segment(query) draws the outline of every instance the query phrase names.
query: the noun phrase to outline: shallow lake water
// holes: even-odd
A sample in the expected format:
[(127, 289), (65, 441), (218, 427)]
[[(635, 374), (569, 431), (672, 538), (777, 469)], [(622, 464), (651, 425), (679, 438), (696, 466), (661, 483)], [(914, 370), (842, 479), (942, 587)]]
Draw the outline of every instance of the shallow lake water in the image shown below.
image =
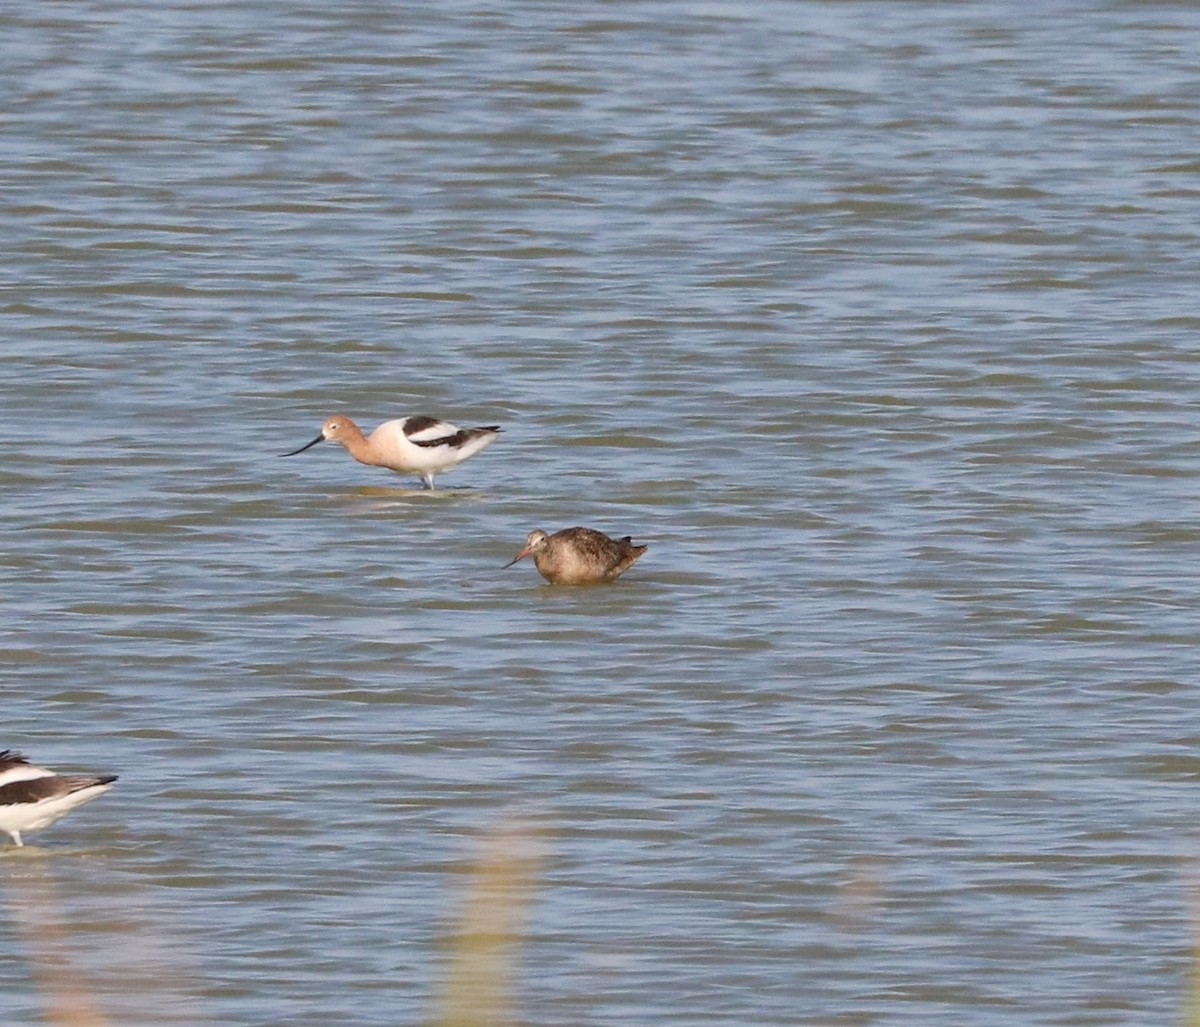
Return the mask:
[[(386, 1025), (434, 1020), (481, 839), (515, 829), (539, 852), (516, 949), (512, 996), (517, 1022), (550, 1025), (1156, 1025), (1178, 1021), (1190, 988), (1197, 779), (1197, 345), (1200, 12), (1181, 4), (1061, 3), (1031, 19), (1021, 4), (832, 3), (173, 3), (47, 5), (0, 13), (0, 192), (4, 199), (0, 652), (5, 700), (0, 743), (59, 770), (120, 773), (116, 789), (0, 859), (0, 953), (7, 1023), (46, 1023), (41, 957), (65, 952), (83, 998), (119, 1024)], [(334, 412), (369, 426), (410, 413), (505, 428), (499, 442), (422, 492), (416, 480), (359, 465), (329, 443), (285, 461)], [(527, 560), (504, 571), (529, 530), (579, 524), (649, 544), (647, 556), (611, 587), (548, 587)]]

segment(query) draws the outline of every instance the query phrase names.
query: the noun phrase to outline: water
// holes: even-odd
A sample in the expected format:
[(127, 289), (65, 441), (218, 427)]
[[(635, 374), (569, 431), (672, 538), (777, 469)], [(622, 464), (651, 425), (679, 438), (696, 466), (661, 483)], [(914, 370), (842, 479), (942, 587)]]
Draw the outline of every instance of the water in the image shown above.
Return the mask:
[[(41, 5), (0, 14), (5, 261), (1, 281), (4, 737), (48, 766), (120, 773), (118, 789), (35, 839), (40, 851), (0, 857), (0, 948), (8, 1022), (44, 1022), (29, 925), (62, 920), (88, 998), (120, 1024), (398, 1024), (432, 1017), (479, 836), (518, 818), (544, 846), (514, 982), (520, 1021), (532, 1024), (1160, 1024), (1178, 1019), (1189, 987), (1197, 745), (1196, 308), (1200, 12), (1179, 4), (1062, 3), (1031, 18), (1020, 4), (782, 3), (197, 5)], [(424, 493), (327, 445), (284, 461), (334, 411), (365, 423), (420, 411), (506, 429), (501, 441)], [(502, 572), (528, 530), (577, 524), (635, 536), (650, 553), (614, 587), (551, 589), (524, 563)]]

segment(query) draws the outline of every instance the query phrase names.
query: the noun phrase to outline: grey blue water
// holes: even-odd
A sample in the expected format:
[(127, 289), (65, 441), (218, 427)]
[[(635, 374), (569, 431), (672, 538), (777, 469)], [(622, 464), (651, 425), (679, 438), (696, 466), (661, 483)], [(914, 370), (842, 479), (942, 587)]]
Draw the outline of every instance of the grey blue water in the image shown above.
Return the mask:
[[(0, 13), (1, 743), (59, 770), (120, 773), (116, 789), (0, 859), (0, 988), (6, 1024), (49, 1023), (31, 924), (61, 924), (74, 979), (113, 1024), (393, 1025), (432, 1019), (479, 840), (506, 823), (532, 824), (542, 852), (518, 944), (514, 1015), (528, 1025), (1158, 1025), (1180, 1021), (1190, 988), (1200, 729), (1196, 687), (1200, 356), (1200, 8), (1178, 3), (683, 2), (133, 3), (11, 4)], [(283, 460), (335, 412), (371, 425), (417, 412), (506, 430), (499, 442), (422, 492), (415, 480), (358, 465), (332, 444)], [(650, 545), (637, 567), (606, 588), (554, 588), (514, 557), (527, 532), (580, 524)]]

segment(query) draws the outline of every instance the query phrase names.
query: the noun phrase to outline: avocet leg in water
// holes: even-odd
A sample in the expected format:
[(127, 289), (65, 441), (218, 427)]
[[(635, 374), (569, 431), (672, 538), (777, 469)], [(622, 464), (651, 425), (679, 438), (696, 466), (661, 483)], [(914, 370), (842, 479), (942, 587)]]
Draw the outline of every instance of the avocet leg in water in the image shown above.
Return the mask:
[(37, 830), (49, 826), (77, 807), (98, 797), (109, 790), (117, 779), (117, 775), (95, 776), (63, 776), (32, 764), (18, 752), (3, 749), (0, 753), (0, 829), (9, 835), (17, 846), (22, 846), (21, 832)]
[(592, 528), (572, 527), (550, 534), (540, 530), (529, 532), (525, 546), (506, 567), (510, 567), (524, 557), (532, 555), (538, 572), (551, 584), (574, 585), (596, 584), (613, 581), (632, 566), (647, 550), (647, 546), (634, 546), (629, 536), (616, 540)]
[(327, 439), (341, 445), (360, 463), (387, 468), (397, 472), (418, 474), (425, 487), (433, 490), (435, 475), (452, 468), (477, 454), (494, 442), (501, 430), (498, 425), (461, 429), (456, 425), (428, 416), (412, 416), (384, 422), (367, 437), (350, 417), (338, 415), (325, 420), (319, 435), (310, 442), (285, 456), (294, 456)]

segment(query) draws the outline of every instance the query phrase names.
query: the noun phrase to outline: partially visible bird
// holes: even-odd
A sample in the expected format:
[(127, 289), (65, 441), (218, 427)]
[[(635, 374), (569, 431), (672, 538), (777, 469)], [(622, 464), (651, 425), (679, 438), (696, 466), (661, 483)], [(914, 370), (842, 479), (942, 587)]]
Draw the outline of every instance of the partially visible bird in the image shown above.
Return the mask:
[(342, 414), (326, 419), (318, 436), (305, 445), (282, 456), (294, 456), (325, 440), (340, 444), (360, 463), (387, 468), (396, 472), (416, 472), (427, 489), (433, 489), (435, 475), (452, 468), (480, 452), (495, 441), (502, 428), (497, 425), (462, 429), (453, 424), (425, 415), (411, 416), (384, 422), (367, 437), (354, 421)]
[(96, 798), (109, 790), (117, 779), (117, 775), (95, 776), (61, 776), (49, 770), (33, 765), (19, 752), (4, 749), (0, 754), (0, 829), (11, 837), (16, 846), (22, 846), (21, 832), (41, 829), (52, 824), (75, 808)]
[(532, 555), (538, 572), (551, 584), (574, 585), (596, 584), (613, 581), (632, 566), (647, 550), (647, 546), (634, 546), (629, 536), (616, 540), (597, 530), (585, 527), (571, 527), (552, 534), (539, 530), (530, 531), (525, 546), (505, 568), (509, 567), (525, 557)]

